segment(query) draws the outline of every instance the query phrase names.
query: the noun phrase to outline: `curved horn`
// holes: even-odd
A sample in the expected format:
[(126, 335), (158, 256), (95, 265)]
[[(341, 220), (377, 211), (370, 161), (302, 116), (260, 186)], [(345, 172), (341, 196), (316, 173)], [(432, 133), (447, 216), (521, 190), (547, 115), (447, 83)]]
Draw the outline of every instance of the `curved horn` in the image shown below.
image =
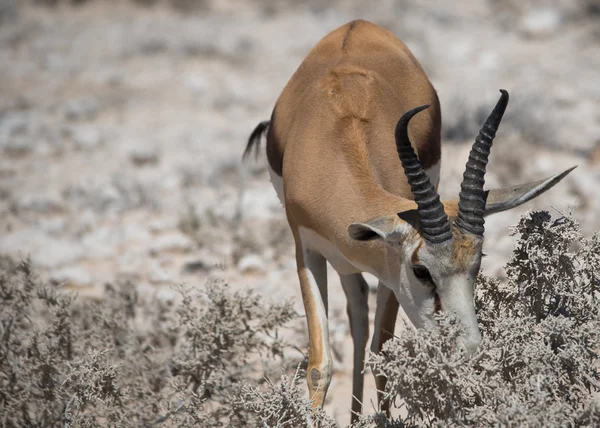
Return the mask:
[(481, 129), (471, 149), (464, 174), (459, 196), (458, 211), (458, 216), (455, 223), (460, 230), (466, 233), (482, 237), (484, 233), (484, 219), (486, 196), (483, 188), (485, 181), (485, 174), (492, 143), (508, 103), (509, 97), (507, 90), (500, 89), (502, 95)]
[(449, 221), (438, 194), (431, 183), (415, 153), (408, 136), (408, 125), (412, 117), (430, 106), (426, 105), (407, 111), (399, 120), (396, 126), (395, 135), (397, 150), (417, 206), (421, 224), (423, 238), (430, 244), (439, 244), (451, 240), (452, 236)]

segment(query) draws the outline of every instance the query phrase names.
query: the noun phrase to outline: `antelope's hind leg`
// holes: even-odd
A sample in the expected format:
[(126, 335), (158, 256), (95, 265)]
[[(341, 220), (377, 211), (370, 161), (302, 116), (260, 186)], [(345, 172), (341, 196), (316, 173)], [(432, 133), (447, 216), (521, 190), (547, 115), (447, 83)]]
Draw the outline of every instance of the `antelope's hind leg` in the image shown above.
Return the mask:
[(319, 253), (305, 247), (296, 233), (296, 254), (298, 273), (306, 316), (309, 336), (309, 358), (307, 370), (307, 381), (310, 398), (313, 402), (313, 408), (322, 407), (331, 380), (332, 368), (332, 361), (329, 343), (329, 336), (327, 312), (327, 274), (326, 259)]
[[(385, 342), (393, 337), (394, 333), (396, 320), (399, 308), (398, 302), (391, 289), (385, 286), (383, 283), (379, 282), (377, 292), (377, 298), (373, 337), (371, 344), (371, 351), (376, 354), (380, 352)], [(378, 373), (374, 372), (378, 401), (381, 410), (389, 416), (390, 404), (388, 400), (383, 400), (383, 395), (387, 382), (387, 378)]]

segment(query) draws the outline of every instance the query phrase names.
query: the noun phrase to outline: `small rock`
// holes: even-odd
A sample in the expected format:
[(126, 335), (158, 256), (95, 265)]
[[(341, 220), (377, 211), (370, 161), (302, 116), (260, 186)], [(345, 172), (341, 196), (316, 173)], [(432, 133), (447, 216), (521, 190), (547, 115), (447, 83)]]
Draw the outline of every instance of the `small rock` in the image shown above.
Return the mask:
[(160, 186), (162, 191), (166, 192), (169, 194), (177, 193), (181, 187), (180, 178), (177, 174), (170, 174), (164, 176), (161, 180)]
[(67, 119), (76, 121), (81, 120), (90, 120), (95, 118), (99, 110), (99, 103), (94, 99), (86, 98), (69, 101), (64, 108), (64, 114)]
[(143, 222), (139, 221), (140, 222), (131, 222), (122, 226), (122, 239), (127, 241), (142, 242), (147, 242), (151, 240), (152, 236), (147, 227)]
[(169, 274), (159, 263), (155, 261), (151, 261), (149, 267), (148, 271), (149, 277), (150, 282), (155, 283), (168, 283), (172, 282), (172, 278)]
[(13, 136), (15, 137), (10, 137), (4, 142), (0, 143), (0, 146), (8, 157), (17, 158), (23, 157), (31, 153), (33, 148), (33, 142), (31, 138), (27, 138), (22, 136)]
[(136, 148), (130, 152), (129, 157), (133, 165), (139, 167), (158, 164), (159, 158), (159, 154), (156, 148), (149, 146), (141, 146)]
[(205, 263), (201, 260), (195, 260), (184, 263), (182, 270), (186, 273), (193, 273), (199, 271), (204, 271), (208, 270), (208, 268)]
[(63, 268), (51, 274), (51, 280), (55, 282), (63, 284), (69, 287), (86, 286), (91, 284), (91, 277), (87, 271), (80, 267), (73, 266)]
[(84, 150), (90, 150), (96, 148), (100, 146), (104, 143), (105, 139), (102, 133), (98, 128), (90, 126), (80, 126), (76, 127), (72, 127), (70, 130), (71, 137), (76, 148)]
[(162, 303), (170, 306), (175, 302), (181, 300), (181, 294), (172, 288), (162, 286), (158, 288), (155, 294), (155, 298)]
[(540, 7), (532, 10), (525, 14), (521, 20), (520, 25), (520, 31), (524, 36), (532, 38), (543, 38), (548, 37), (555, 33), (559, 29), (561, 22), (561, 15), (556, 9), (547, 7)]
[(142, 273), (146, 268), (147, 262), (147, 258), (139, 251), (131, 250), (122, 255), (118, 258), (118, 262), (117, 271), (118, 276), (125, 277), (133, 280), (137, 280), (141, 278)]
[(162, 252), (181, 252), (185, 253), (193, 249), (194, 245), (190, 238), (180, 233), (170, 233), (154, 238), (150, 251), (152, 255)]
[(198, 92), (209, 92), (211, 88), (211, 84), (209, 79), (202, 75), (198, 74), (189, 77), (185, 82), (185, 86), (193, 91)]
[(227, 268), (226, 263), (227, 257), (222, 256), (212, 247), (210, 248), (204, 247), (193, 251), (193, 255), (183, 263), (182, 269), (184, 273), (191, 273), (203, 271), (206, 272), (219, 271), (223, 271)]
[(47, 239), (47, 236), (39, 230), (31, 229), (25, 229), (3, 235), (0, 241), (0, 252), (6, 254), (17, 255), (20, 253), (24, 253), (24, 255), (30, 254), (35, 250), (34, 245), (42, 239)]
[(15, 136), (23, 136), (28, 134), (32, 126), (32, 123), (39, 123), (40, 121), (36, 115), (28, 113), (13, 112), (5, 115), (0, 122), (0, 146), (8, 137)]
[(266, 269), (263, 259), (259, 256), (254, 254), (250, 254), (242, 257), (239, 261), (237, 265), (238, 270), (243, 274), (252, 273), (265, 273)]
[(56, 267), (75, 262), (79, 260), (83, 257), (83, 252), (82, 247), (79, 243), (70, 242), (60, 239), (48, 239), (45, 241), (41, 241), (37, 250), (33, 254), (33, 259), (38, 265), (50, 268)]
[(76, 226), (77, 233), (86, 233), (95, 229), (99, 227), (99, 217), (93, 210), (89, 209), (82, 209), (78, 210)]
[(39, 227), (44, 231), (50, 234), (56, 235), (56, 234), (64, 232), (67, 227), (67, 220), (65, 217), (61, 217), (53, 216), (53, 217), (41, 219), (39, 222)]
[(178, 219), (174, 215), (169, 217), (163, 217), (156, 219), (152, 220), (149, 224), (149, 228), (150, 232), (155, 233), (161, 233), (166, 232), (172, 230), (176, 230), (178, 227)]
[(64, 211), (64, 205), (60, 197), (61, 196), (45, 193), (34, 193), (32, 194), (27, 194), (19, 195), (19, 199), (17, 203), (18, 210), (33, 212), (40, 214), (46, 214), (59, 213)]
[(104, 226), (102, 227), (91, 228), (91, 231), (84, 236), (82, 241), (85, 248), (87, 258), (94, 259), (102, 259), (112, 257), (116, 254), (118, 246), (122, 242), (122, 238), (118, 232), (113, 228)]

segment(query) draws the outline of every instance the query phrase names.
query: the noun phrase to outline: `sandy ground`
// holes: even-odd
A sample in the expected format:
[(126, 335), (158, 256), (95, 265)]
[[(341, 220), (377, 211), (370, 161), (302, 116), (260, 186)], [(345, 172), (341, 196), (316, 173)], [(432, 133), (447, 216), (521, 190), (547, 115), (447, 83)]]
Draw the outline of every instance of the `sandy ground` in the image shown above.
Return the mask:
[[(25, 2), (0, 1), (0, 253), (31, 257), (46, 277), (85, 294), (100, 295), (105, 281), (125, 281), (160, 298), (172, 298), (171, 285), (183, 282), (202, 285), (210, 275), (225, 278), (233, 287), (254, 287), (270, 299), (292, 299), (302, 313), (291, 240), (280, 204), (269, 182), (264, 157), (243, 166), (240, 159), (247, 137), (258, 121), (267, 119), (280, 91), (310, 48), (327, 32), (354, 18), (365, 18), (390, 29), (409, 45), (438, 89), (444, 120), (444, 157), (440, 192), (446, 198), (456, 197), (469, 147), (483, 117), (492, 107), (502, 86), (511, 92), (511, 104), (493, 150), (487, 180), (488, 187), (538, 179), (578, 164), (579, 168), (554, 190), (519, 209), (487, 219), (485, 272), (500, 276), (515, 241), (506, 228), (528, 209), (547, 209), (557, 213), (573, 205), (585, 231), (598, 229), (600, 170), (600, 3), (596, 1), (472, 1), (382, 2), (336, 1), (325, 7), (315, 1), (158, 1), (152, 8), (127, 1), (97, 1), (78, 6), (34, 7)], [(326, 408), (344, 425), (349, 419), (352, 350), (345, 313), (345, 299), (335, 273), (330, 270), (330, 313), (336, 369)], [(374, 409), (373, 381), (367, 377), (366, 411)], [(296, 342), (304, 348), (307, 340), (300, 321)]]

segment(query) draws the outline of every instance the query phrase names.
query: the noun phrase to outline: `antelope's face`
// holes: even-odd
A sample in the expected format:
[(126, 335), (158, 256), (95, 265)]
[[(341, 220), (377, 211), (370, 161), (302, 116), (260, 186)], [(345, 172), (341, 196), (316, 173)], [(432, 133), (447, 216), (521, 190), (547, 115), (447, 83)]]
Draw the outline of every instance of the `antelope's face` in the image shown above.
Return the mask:
[(444, 311), (455, 314), (461, 322), (465, 332), (462, 344), (469, 353), (475, 350), (481, 341), (481, 337), (476, 320), (474, 302), (474, 286), (481, 265), (483, 239), (462, 232), (453, 227), (453, 239), (448, 242), (436, 245), (429, 245), (422, 237), (417, 237), (417, 249), (412, 246), (403, 246), (408, 253), (399, 255), (404, 260), (403, 267), (407, 275), (407, 280), (398, 284), (404, 284), (404, 288), (401, 293), (410, 296), (408, 300), (411, 304), (404, 308), (412, 323), (419, 327), (434, 324), (433, 317), (437, 311)]
[[(381, 240), (388, 247), (386, 263), (390, 271), (389, 284), (414, 327), (436, 326), (434, 315), (440, 311), (454, 314), (460, 321), (465, 332), (461, 344), (469, 354), (482, 342), (476, 319), (474, 303), (474, 285), (481, 265), (483, 237), (463, 232), (457, 227), (448, 223), (450, 238), (443, 242), (433, 243), (424, 237), (422, 229), (418, 224), (413, 225), (406, 212), (379, 217), (366, 223), (354, 223), (349, 228), (349, 233), (352, 238), (359, 241)], [(411, 217), (416, 218), (416, 210), (410, 211)]]

